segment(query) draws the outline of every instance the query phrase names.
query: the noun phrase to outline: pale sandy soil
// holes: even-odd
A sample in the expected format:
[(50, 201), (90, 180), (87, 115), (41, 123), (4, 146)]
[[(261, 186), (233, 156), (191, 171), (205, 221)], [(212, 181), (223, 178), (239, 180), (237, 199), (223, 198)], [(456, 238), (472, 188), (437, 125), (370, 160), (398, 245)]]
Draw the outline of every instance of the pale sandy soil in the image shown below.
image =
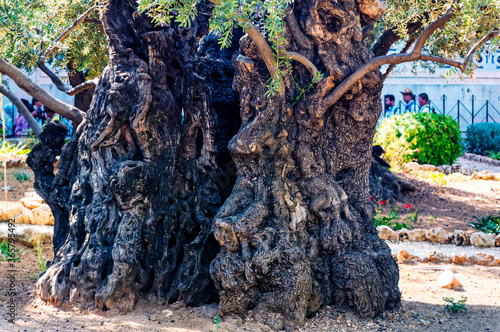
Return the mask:
[[(399, 310), (388, 312), (374, 319), (361, 320), (349, 312), (329, 307), (324, 308), (314, 317), (308, 319), (303, 327), (297, 327), (296, 331), (310, 332), (317, 331), (472, 331), (500, 331), (500, 268), (495, 268), (479, 266), (455, 267), (457, 277), (464, 287), (462, 291), (451, 290), (440, 288), (436, 282), (438, 275), (448, 266), (420, 264), (418, 265), (400, 265), (400, 289), (402, 293), (402, 305)], [(120, 313), (95, 311), (89, 313), (69, 308), (57, 308), (38, 299), (34, 294), (34, 282), (33, 273), (36, 269), (35, 256), (32, 249), (24, 248), (19, 268), (26, 269), (18, 273), (16, 304), (18, 308), (18, 316), (14, 325), (7, 322), (4, 311), (7, 302), (5, 273), (1, 273), (0, 299), (2, 315), (0, 322), (0, 331), (57, 332), (70, 331), (159, 331), (182, 332), (204, 332), (215, 331), (213, 320), (217, 312), (216, 304), (184, 309), (174, 304), (166, 304), (161, 301), (142, 299), (133, 311), (124, 315)], [(257, 323), (252, 319), (243, 319), (239, 317), (223, 317), (218, 332), (233, 331), (271, 331), (267, 326)], [(455, 314), (447, 313), (443, 297), (459, 298), (462, 296), (467, 297), (466, 312)], [(5, 262), (0, 262), (0, 271), (5, 271)], [(168, 310), (172, 313), (167, 318)]]

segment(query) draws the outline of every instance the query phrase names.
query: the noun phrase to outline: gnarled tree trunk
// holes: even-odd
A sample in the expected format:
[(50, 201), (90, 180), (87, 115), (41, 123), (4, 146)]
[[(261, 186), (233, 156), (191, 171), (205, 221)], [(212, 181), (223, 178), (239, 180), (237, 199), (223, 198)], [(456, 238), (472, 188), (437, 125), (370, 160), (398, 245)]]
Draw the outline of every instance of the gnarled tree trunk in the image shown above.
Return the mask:
[(51, 166), (39, 167), (47, 157), (56, 155), (60, 146), (51, 146), (44, 140), (30, 155), (30, 164), (36, 172), (38, 190), (50, 205), (55, 216), (55, 259), (37, 282), (37, 290), (42, 298), (59, 304), (66, 301), (89, 307), (131, 309), (141, 293), (150, 292), (163, 298), (191, 303), (201, 303), (218, 298), (208, 272), (209, 264), (219, 250), (212, 234), (212, 218), (221, 204), (216, 179), (220, 171), (216, 163), (216, 115), (210, 107), (210, 90), (192, 69), (200, 35), (207, 34), (207, 19), (202, 16), (188, 28), (157, 28), (145, 16), (137, 14), (135, 1), (111, 0), (102, 20), (109, 42), (110, 62), (101, 77), (85, 120), (62, 151), (57, 175), (51, 175)]
[[(327, 304), (350, 307), (362, 316), (371, 317), (388, 308), (395, 308), (400, 301), (398, 268), (387, 245), (378, 236), (372, 221), (373, 213), (369, 197), (369, 170), (372, 159), (372, 146), (376, 123), (381, 111), (380, 95), (382, 86), (380, 73), (369, 73), (332, 107), (325, 106), (325, 89), (318, 88), (301, 95), (291, 77), (302, 87), (307, 86), (313, 77), (300, 63), (293, 63), (293, 72), (284, 78), (286, 89), (285, 97), (265, 98), (269, 74), (254, 44), (247, 35), (240, 42), (240, 56), (233, 59), (237, 72), (234, 83), (240, 95), (242, 127), (228, 145), (238, 169), (236, 184), (232, 193), (215, 217), (215, 236), (223, 248), (211, 265), (211, 274), (220, 293), (220, 312), (241, 314), (252, 308), (257, 317), (277, 329), (290, 329), (304, 322), (305, 317)], [(289, 21), (287, 28), (287, 51), (298, 52), (312, 61), (318, 69), (334, 77), (334, 83), (338, 84), (373, 56), (363, 41), (361, 29), (368, 19), (360, 10), (356, 0), (339, 2), (319, 1), (296, 2), (292, 14), (299, 24)]]
[[(218, 61), (206, 52), (215, 45), (208, 38), (196, 57), (197, 37), (207, 32), (203, 14), (189, 29), (154, 27), (144, 16), (136, 14), (134, 1), (111, 0), (102, 20), (110, 44), (110, 62), (95, 90), (93, 102), (85, 120), (62, 151), (59, 169), (54, 178), (48, 163), (61, 147), (44, 140), (33, 152), (30, 163), (36, 167), (37, 188), (55, 212), (56, 224), (54, 244), (57, 257), (36, 285), (40, 296), (57, 303), (65, 301), (104, 308), (130, 309), (141, 293), (152, 292), (162, 297), (197, 304), (220, 296), (220, 312), (242, 314), (251, 309), (255, 315), (276, 329), (290, 329), (304, 322), (305, 317), (327, 304), (350, 307), (362, 316), (370, 317), (399, 304), (398, 269), (388, 247), (378, 236), (372, 221), (373, 209), (369, 199), (369, 171), (372, 159), (372, 142), (377, 120), (381, 112), (380, 95), (382, 84), (378, 71), (368, 74), (331, 107), (326, 101), (327, 85), (338, 84), (373, 56), (362, 40), (362, 26), (372, 21), (365, 13), (376, 1), (333, 1), (315, 0), (296, 2), (293, 11), (287, 19), (287, 51), (303, 54), (322, 72), (332, 77), (307, 91), (312, 75), (302, 64), (295, 62), (284, 77), (285, 92), (275, 97), (266, 97), (269, 72), (254, 43), (247, 35), (240, 39), (240, 52), (232, 57), (235, 73), (233, 86), (239, 95), (240, 117), (230, 113), (232, 96), (227, 90), (232, 70), (226, 61), (232, 53), (218, 54), (223, 60), (219, 71), (210, 66)], [(228, 146), (237, 170), (234, 187), (229, 158), (216, 155), (216, 144), (224, 151), (226, 138), (240, 121), (241, 127)], [(219, 117), (211, 110), (209, 84), (215, 94)], [(224, 182), (217, 159), (228, 174)]]

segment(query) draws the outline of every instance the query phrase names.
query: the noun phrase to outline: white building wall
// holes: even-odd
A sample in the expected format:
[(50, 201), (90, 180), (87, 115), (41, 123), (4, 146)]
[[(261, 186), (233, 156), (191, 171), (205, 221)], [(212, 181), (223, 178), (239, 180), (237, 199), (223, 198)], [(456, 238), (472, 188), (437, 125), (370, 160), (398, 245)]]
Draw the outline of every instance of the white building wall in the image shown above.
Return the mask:
[(449, 65), (445, 68), (438, 68), (435, 73), (430, 73), (426, 70), (419, 68), (417, 75), (411, 72), (411, 65), (398, 65), (385, 82), (381, 97), (387, 94), (394, 94), (397, 106), (403, 100), (400, 92), (405, 88), (411, 88), (416, 96), (421, 93), (427, 93), (431, 102), (436, 105), (437, 111), (443, 111), (443, 94), (446, 98), (444, 106), (447, 114), (457, 118), (457, 102), (461, 100), (461, 125), (462, 129), (472, 122), (472, 99), (474, 99), (474, 122), (486, 122), (486, 102), (488, 102), (488, 122), (496, 121), (500, 123), (500, 52), (489, 52), (489, 54), (482, 54), (478, 62), (475, 58), (475, 63), (479, 66), (474, 73), (474, 79), (468, 78), (464, 81), (452, 81), (442, 77), (449, 71)]

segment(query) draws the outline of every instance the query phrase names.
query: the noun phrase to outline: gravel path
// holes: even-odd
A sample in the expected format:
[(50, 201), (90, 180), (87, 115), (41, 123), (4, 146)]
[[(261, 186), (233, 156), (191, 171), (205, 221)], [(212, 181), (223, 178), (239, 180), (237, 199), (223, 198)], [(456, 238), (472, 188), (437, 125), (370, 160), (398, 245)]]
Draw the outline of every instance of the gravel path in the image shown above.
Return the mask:
[(428, 242), (404, 242), (394, 243), (386, 241), (394, 254), (402, 250), (406, 250), (411, 255), (417, 256), (421, 258), (426, 257), (433, 251), (439, 252), (450, 257), (454, 254), (460, 255), (464, 254), (468, 256), (475, 256), (479, 253), (487, 254), (491, 254), (500, 259), (500, 248), (479, 248), (472, 246), (457, 246), (450, 244), (440, 244)]
[(484, 171), (488, 170), (492, 172), (493, 173), (500, 173), (500, 166), (497, 166), (491, 165), (487, 163), (479, 162), (469, 159), (465, 158), (462, 156), (457, 159), (456, 163), (465, 166), (469, 167), (471, 170)]

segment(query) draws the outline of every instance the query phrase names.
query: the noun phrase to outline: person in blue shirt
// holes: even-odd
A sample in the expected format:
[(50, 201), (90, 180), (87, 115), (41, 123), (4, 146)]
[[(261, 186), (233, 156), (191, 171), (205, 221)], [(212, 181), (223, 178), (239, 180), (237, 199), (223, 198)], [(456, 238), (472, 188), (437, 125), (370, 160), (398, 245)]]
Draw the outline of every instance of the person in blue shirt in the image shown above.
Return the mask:
[(16, 120), (18, 113), (17, 109), (14, 105), (10, 104), (7, 104), (4, 108), (5, 126), (3, 124), (1, 116), (0, 119), (0, 125), (1, 123), (3, 129), (5, 130), (6, 136), (12, 136), (14, 132), (16, 121)]
[(402, 91), (399, 91), (402, 93), (403, 99), (405, 106), (404, 112), (406, 113), (407, 112), (415, 111), (416, 109), (415, 101), (414, 100), (415, 98), (412, 90), (408, 88), (406, 88)]

